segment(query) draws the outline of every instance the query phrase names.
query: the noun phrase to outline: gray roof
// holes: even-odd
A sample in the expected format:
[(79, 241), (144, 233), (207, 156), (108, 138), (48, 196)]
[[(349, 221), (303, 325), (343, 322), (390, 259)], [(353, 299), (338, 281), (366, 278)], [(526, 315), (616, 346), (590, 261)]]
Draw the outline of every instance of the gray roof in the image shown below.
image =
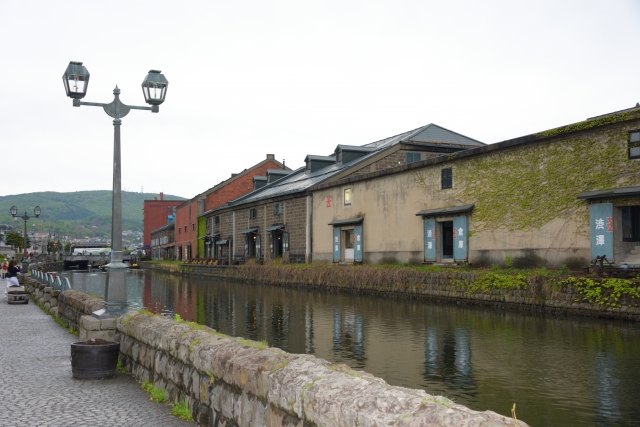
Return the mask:
[(577, 196), (578, 199), (587, 199), (612, 198), (627, 197), (636, 196), (640, 195), (640, 186), (634, 186), (630, 187), (625, 187), (614, 189), (601, 190), (589, 191), (584, 192)]
[[(306, 167), (302, 167), (282, 178), (265, 186), (255, 190), (212, 210), (205, 212), (205, 214), (226, 208), (260, 201), (266, 199), (288, 195), (301, 192), (334, 176), (354, 166), (371, 158), (381, 151), (403, 142), (426, 143), (433, 143), (463, 149), (484, 146), (485, 144), (478, 141), (448, 130), (433, 123), (425, 126), (371, 143), (361, 146), (369, 152), (362, 156), (349, 162), (340, 164), (334, 163), (313, 172), (307, 172)], [(310, 155), (306, 157), (328, 157)]]
[(425, 217), (445, 215), (461, 213), (469, 212), (474, 208), (474, 204), (467, 205), (463, 205), (451, 207), (440, 208), (425, 210), (419, 211), (421, 212), (416, 213), (416, 216), (421, 216)]
[(368, 152), (376, 150), (376, 148), (374, 147), (357, 146), (349, 145), (339, 144), (336, 149), (336, 151), (339, 150), (347, 151), (362, 152)]
[(338, 220), (334, 220), (327, 224), (337, 226), (344, 225), (359, 224), (363, 222), (364, 218), (365, 217), (358, 217), (354, 218)]

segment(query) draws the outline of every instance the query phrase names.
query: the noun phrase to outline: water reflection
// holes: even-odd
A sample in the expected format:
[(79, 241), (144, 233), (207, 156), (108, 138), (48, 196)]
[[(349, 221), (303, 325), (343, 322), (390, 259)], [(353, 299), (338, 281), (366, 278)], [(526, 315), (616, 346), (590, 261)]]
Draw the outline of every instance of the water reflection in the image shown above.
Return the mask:
[[(637, 368), (640, 358), (640, 329), (635, 324), (577, 318), (556, 318), (438, 304), (422, 300), (396, 299), (193, 279), (141, 271), (127, 274), (128, 293), (132, 308), (146, 307), (155, 312), (178, 313), (186, 320), (208, 325), (226, 334), (265, 341), (292, 353), (309, 353), (336, 363), (345, 363), (357, 369), (363, 369), (396, 385), (423, 389), (431, 394), (447, 396), (462, 404), (478, 410), (490, 409), (506, 415), (517, 402), (518, 416), (533, 426), (615, 426), (640, 424), (640, 409), (636, 403), (640, 395), (640, 374)], [(102, 297), (106, 273), (66, 273), (75, 287)]]

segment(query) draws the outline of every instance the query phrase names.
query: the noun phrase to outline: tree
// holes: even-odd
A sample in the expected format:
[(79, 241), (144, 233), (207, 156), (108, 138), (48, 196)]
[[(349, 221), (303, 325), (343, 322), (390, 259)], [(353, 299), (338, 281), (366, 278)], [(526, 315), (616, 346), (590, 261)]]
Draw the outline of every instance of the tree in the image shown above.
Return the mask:
[[(5, 243), (14, 247), (15, 248), (22, 248), (24, 243), (24, 241), (23, 236), (19, 233), (15, 231), (12, 231), (8, 232), (5, 238)], [(27, 247), (29, 247), (31, 243), (29, 238), (27, 235)]]

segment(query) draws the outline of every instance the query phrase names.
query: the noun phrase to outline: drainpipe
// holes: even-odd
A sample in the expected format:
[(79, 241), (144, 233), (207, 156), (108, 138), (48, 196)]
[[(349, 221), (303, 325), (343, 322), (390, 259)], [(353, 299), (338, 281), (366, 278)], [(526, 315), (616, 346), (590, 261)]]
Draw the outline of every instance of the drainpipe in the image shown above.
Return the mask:
[(306, 199), (306, 244), (305, 263), (311, 263), (311, 229), (312, 207), (312, 196), (308, 195)]

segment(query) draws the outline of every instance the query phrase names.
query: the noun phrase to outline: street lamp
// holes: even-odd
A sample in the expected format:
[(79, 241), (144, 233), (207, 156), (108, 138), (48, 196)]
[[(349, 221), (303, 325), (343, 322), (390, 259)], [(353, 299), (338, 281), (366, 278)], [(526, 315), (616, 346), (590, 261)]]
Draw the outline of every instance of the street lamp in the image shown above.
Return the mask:
[[(18, 210), (16, 206), (11, 206), (10, 211), (11, 215), (15, 218), (20, 218), (24, 220), (23, 250), (22, 267), (22, 271), (26, 274), (28, 270), (28, 262), (25, 257), (27, 249), (27, 222), (31, 217), (27, 215), (27, 212), (25, 211), (24, 215), (20, 217), (17, 217)], [(40, 216), (41, 210), (39, 206), (34, 207), (34, 214), (36, 218)]]
[(90, 75), (87, 69), (79, 62), (70, 62), (63, 76), (63, 81), (67, 96), (73, 99), (73, 107), (79, 107), (83, 105), (102, 107), (107, 115), (113, 118), (114, 132), (114, 151), (112, 205), (112, 243), (111, 260), (108, 266), (108, 274), (105, 292), (105, 309), (94, 312), (94, 317), (101, 318), (111, 318), (120, 316), (127, 311), (127, 301), (125, 275), (126, 266), (123, 262), (122, 251), (122, 212), (121, 189), (121, 168), (120, 131), (121, 119), (127, 115), (131, 109), (148, 110), (154, 113), (159, 112), (159, 107), (165, 100), (168, 82), (160, 70), (150, 70), (142, 84), (142, 88), (145, 100), (152, 107), (128, 106), (119, 100), (120, 89), (116, 86), (113, 92), (115, 99), (109, 104), (86, 102), (80, 101), (86, 95)]

